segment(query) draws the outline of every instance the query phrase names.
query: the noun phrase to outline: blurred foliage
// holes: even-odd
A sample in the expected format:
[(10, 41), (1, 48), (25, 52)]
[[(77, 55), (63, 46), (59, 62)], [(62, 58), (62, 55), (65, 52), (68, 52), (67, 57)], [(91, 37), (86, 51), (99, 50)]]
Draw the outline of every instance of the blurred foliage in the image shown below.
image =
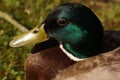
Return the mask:
[[(47, 14), (56, 6), (63, 3), (68, 2), (80, 2), (84, 4), (93, 10), (97, 16), (98, 16), (102, 23), (105, 29), (109, 29), (120, 30), (120, 3), (112, 0), (74, 0), (0, 0), (0, 11), (6, 12), (7, 13), (13, 17), (16, 20), (25, 26), (29, 29), (30, 29), (34, 26), (38, 25), (39, 23), (43, 21)], [(29, 53), (32, 46), (26, 47), (16, 48), (12, 48), (8, 45), (11, 37), (12, 37), (21, 33), (18, 29), (9, 23), (2, 19), (0, 19), (0, 80), (23, 80), (24, 78), (24, 74), (23, 70), (25, 61), (28, 54)]]

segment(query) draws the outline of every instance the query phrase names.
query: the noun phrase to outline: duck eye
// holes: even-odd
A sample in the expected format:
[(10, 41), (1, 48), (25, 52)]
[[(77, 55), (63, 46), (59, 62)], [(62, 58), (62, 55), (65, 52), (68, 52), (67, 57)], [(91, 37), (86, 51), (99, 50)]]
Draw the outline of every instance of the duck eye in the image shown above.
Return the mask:
[(57, 22), (58, 25), (61, 26), (66, 26), (68, 22), (66, 19), (58, 19)]
[(34, 30), (33, 33), (35, 33), (35, 34), (39, 32), (38, 30)]
[(36, 34), (40, 31), (36, 29), (36, 30), (33, 31), (34, 34)]

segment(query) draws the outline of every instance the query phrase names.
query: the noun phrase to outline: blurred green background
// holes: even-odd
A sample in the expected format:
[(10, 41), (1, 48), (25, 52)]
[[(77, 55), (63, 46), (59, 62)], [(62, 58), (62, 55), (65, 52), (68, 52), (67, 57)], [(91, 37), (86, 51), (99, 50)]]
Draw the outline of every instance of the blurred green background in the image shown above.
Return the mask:
[[(81, 3), (89, 7), (98, 17), (101, 21), (105, 30), (108, 29), (116, 30), (120, 30), (120, 1), (118, 0), (0, 0), (0, 11), (4, 12), (8, 14), (22, 25), (26, 26), (27, 29), (32, 29), (34, 25), (35, 26), (39, 24), (39, 23), (43, 21), (47, 14), (56, 6), (63, 3), (70, 2), (74, 2)], [(0, 80), (24, 80), (24, 63), (30, 50), (31, 50), (32, 46), (26, 47), (16, 48), (12, 48), (8, 45), (10, 40), (13, 36), (21, 34), (22, 32), (15, 27), (4, 19), (0, 17)]]

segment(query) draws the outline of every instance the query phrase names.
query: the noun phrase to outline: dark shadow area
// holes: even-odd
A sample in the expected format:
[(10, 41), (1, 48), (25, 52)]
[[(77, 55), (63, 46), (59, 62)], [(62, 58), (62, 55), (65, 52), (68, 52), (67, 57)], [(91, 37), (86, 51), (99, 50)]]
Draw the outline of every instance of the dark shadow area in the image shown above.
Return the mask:
[(102, 52), (106, 52), (111, 51), (116, 48), (120, 46), (120, 31), (112, 30), (106, 30), (104, 33), (103, 41), (102, 45), (101, 49), (102, 47)]
[(53, 39), (50, 39), (46, 41), (41, 43), (36, 44), (31, 51), (32, 54), (34, 54), (41, 51), (42, 50), (44, 50), (55, 46), (59, 46), (59, 45), (58, 41)]

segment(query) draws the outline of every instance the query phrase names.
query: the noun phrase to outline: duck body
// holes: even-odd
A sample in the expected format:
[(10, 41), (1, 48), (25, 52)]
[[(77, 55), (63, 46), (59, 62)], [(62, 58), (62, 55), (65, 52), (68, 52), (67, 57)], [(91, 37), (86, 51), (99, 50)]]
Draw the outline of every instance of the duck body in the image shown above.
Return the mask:
[[(55, 76), (58, 72), (60, 70), (67, 68), (69, 66), (74, 64), (76, 62), (74, 61), (73, 61), (66, 56), (59, 47), (58, 45), (57, 47), (58, 43), (54, 40), (48, 40), (48, 41), (35, 45), (32, 51), (31, 50), (31, 54), (28, 57), (26, 61), (25, 68), (25, 74), (26, 80), (50, 80), (55, 77)], [(44, 48), (40, 46), (45, 46), (45, 48)], [(46, 45), (47, 47), (48, 49), (46, 49)], [(49, 45), (50, 48), (48, 48)]]
[[(103, 38), (103, 28), (101, 24), (101, 23), (97, 17), (90, 9), (85, 6), (81, 4), (71, 3), (66, 3), (57, 7), (51, 11), (43, 22), (38, 26), (34, 29), (27, 33), (26, 35), (15, 37), (10, 43), (11, 46), (16, 47), (22, 46), (27, 44), (32, 43), (36, 44), (27, 59), (25, 65), (25, 74), (26, 80), (52, 80), (53, 78), (57, 78), (54, 80), (79, 80), (83, 79), (82, 77), (77, 79), (80, 76), (75, 76), (81, 74), (80, 72), (83, 72), (88, 73), (91, 69), (96, 68), (96, 64), (98, 66), (97, 62), (94, 64), (91, 63), (97, 58), (92, 56), (95, 56), (101, 54), (102, 50), (101, 49)], [(71, 78), (64, 77), (64, 74), (68, 75), (68, 77), (74, 76), (75, 78), (71, 79)], [(58, 72), (66, 68), (66, 71), (63, 71), (63, 75), (61, 72), (60, 76)], [(95, 67), (91, 68), (88, 67), (92, 65), (95, 66)], [(100, 56), (99, 55), (99, 60), (102, 60)], [(86, 59), (92, 57), (94, 58), (92, 59)], [(80, 68), (77, 72), (77, 67)], [(55, 77), (58, 74), (59, 77)], [(71, 70), (76, 70), (74, 74), (74, 71)], [(71, 68), (68, 66), (72, 66)], [(83, 66), (86, 65), (87, 63), (87, 66)], [(103, 63), (104, 65), (104, 60)]]

